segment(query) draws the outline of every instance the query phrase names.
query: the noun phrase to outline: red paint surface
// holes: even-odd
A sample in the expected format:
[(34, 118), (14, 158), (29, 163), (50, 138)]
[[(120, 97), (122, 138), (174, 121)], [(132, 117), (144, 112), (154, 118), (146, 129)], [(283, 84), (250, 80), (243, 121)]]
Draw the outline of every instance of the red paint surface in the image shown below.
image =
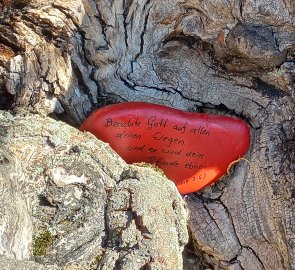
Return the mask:
[(219, 178), (226, 173), (229, 163), (243, 156), (248, 149), (250, 142), (250, 131), (248, 125), (242, 120), (230, 117), (198, 113), (186, 112), (159, 105), (141, 102), (129, 102), (106, 106), (97, 110), (88, 117), (79, 129), (89, 131), (101, 140), (108, 143), (127, 163), (144, 162), (155, 164), (163, 170), (169, 179), (174, 181), (180, 193), (185, 194), (197, 191), (213, 183)]

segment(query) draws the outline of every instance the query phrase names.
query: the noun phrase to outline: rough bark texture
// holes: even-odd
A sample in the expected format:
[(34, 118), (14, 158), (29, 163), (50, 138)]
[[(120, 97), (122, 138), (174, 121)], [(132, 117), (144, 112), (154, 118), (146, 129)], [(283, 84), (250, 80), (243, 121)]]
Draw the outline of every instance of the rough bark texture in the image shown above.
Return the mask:
[(294, 97), (295, 65), (294, 61), (295, 41), (295, 3), (291, 0), (211, 0), (207, 1), (189, 0), (156, 1), (150, 0), (106, 1), (102, 0), (92, 1), (32, 1), (19, 7), (14, 0), (5, 6), (0, 31), (0, 103), (3, 109), (15, 107), (27, 107), (40, 114), (48, 114), (77, 126), (93, 109), (109, 103), (138, 100), (158, 103), (184, 110), (234, 115), (248, 122), (252, 130), (252, 143), (246, 159), (238, 164), (233, 172), (222, 181), (200, 193), (187, 196), (186, 200), (190, 213), (190, 228), (197, 253), (217, 269), (295, 269), (295, 210), (294, 206), (295, 190), (294, 148), (295, 144)]
[[(47, 269), (173, 269), (182, 269), (182, 249), (188, 240), (187, 227), (187, 212), (174, 184), (162, 175), (150, 168), (128, 165), (116, 155), (108, 145), (61, 122), (35, 115), (13, 116), (8, 113), (0, 113), (0, 182), (1, 214), (0, 253), (6, 257), (0, 257), (0, 265), (8, 265), (0, 269), (42, 269), (42, 265)], [(34, 259), (41, 264), (38, 266), (24, 260)]]

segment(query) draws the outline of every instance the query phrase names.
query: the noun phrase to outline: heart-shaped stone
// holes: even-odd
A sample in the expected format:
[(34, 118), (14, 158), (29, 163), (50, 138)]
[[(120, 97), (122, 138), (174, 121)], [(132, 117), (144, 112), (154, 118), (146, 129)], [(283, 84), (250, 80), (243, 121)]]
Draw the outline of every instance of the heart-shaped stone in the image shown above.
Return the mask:
[(79, 129), (93, 133), (99, 139), (109, 144), (127, 163), (144, 162), (154, 164), (162, 169), (170, 180), (174, 181), (180, 193), (185, 194), (197, 191), (211, 184), (225, 174), (230, 163), (244, 155), (250, 145), (250, 131), (248, 125), (242, 120), (230, 117), (200, 113), (186, 112), (159, 105), (141, 102), (128, 102), (114, 105), (110, 105), (97, 110), (88, 117)]

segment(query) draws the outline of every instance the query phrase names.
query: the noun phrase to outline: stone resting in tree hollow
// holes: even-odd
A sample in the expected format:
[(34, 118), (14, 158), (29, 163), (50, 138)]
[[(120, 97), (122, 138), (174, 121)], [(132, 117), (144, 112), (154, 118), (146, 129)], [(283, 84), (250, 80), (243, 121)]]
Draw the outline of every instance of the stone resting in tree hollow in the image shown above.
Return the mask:
[[(188, 225), (196, 252), (214, 269), (257, 270), (295, 270), (295, 111), (295, 39), (295, 4), (293, 0), (202, 1), (198, 0), (152, 1), (147, 0), (121, 1), (87, 1), (33, 0), (25, 8), (17, 10), (14, 4), (5, 9), (0, 29), (0, 107), (5, 110), (27, 108), (39, 114), (50, 115), (77, 127), (94, 110), (105, 105), (127, 101), (141, 101), (157, 103), (186, 111), (233, 115), (246, 120), (251, 128), (251, 147), (246, 154), (252, 165), (241, 162), (232, 175), (203, 190), (185, 197), (186, 205), (190, 213)], [(57, 246), (62, 253), (52, 252), (52, 260), (60, 258), (59, 264), (77, 263), (77, 258), (85, 249), (85, 244), (96, 249), (95, 242), (84, 225), (71, 237), (73, 245), (64, 242), (64, 236), (58, 240), (63, 243)], [(7, 244), (6, 255), (21, 260), (32, 258), (32, 254), (24, 253), (24, 249), (15, 249), (20, 234), (6, 226), (2, 236)], [(26, 170), (36, 167), (30, 155), (23, 155), (25, 159), (19, 159), (19, 151), (14, 154), (23, 166), (17, 166), (19, 175), (26, 175)], [(42, 154), (43, 148), (37, 148), (36, 133), (32, 131), (33, 137), (28, 144), (28, 150), (36, 152), (36, 161), (40, 161), (38, 153)], [(77, 160), (77, 176), (89, 171), (88, 159), (81, 164), (78, 153), (72, 153)], [(1, 212), (13, 216), (14, 220), (23, 221), (24, 212), (4, 211), (9, 204), (2, 203)], [(94, 214), (105, 216), (101, 210), (111, 199), (105, 196), (105, 204), (92, 200)], [(29, 176), (24, 186), (31, 192), (36, 178)], [(5, 154), (7, 148), (14, 149), (15, 138), (2, 144)], [(92, 167), (99, 166), (100, 154), (89, 156), (94, 159)], [(104, 162), (103, 169), (114, 171), (116, 167)], [(59, 203), (58, 208), (66, 218), (70, 215)], [(15, 122), (11, 122), (11, 137), (15, 137)], [(5, 189), (1, 189), (11, 201), (17, 203)], [(29, 232), (23, 224), (19, 223), (20, 232)], [(25, 144), (23, 128), (18, 141)], [(62, 165), (74, 170), (74, 163), (67, 163)], [(142, 229), (141, 214), (137, 212), (138, 222)], [(93, 187), (93, 195), (96, 199), (98, 187)], [(59, 226), (63, 226), (57, 214), (55, 220)], [(4, 163), (3, 176), (9, 177)], [(103, 229), (110, 243), (109, 231)], [(86, 261), (88, 257), (84, 253), (80, 260)], [(122, 252), (127, 252), (125, 246), (121, 245)], [(19, 194), (25, 195), (25, 190), (21, 189)], [(90, 216), (89, 222), (97, 221)], [(81, 212), (81, 221), (86, 219)], [(166, 240), (162, 233), (160, 240)], [(116, 255), (118, 250), (110, 249)], [(121, 260), (113, 260), (117, 265)], [(80, 148), (80, 143), (73, 140)], [(27, 202), (32, 202), (29, 195)], [(21, 209), (27, 206), (24, 202)], [(149, 192), (154, 196), (154, 190)]]
[(80, 129), (91, 132), (98, 138), (109, 143), (114, 150), (128, 163), (143, 162), (154, 164), (162, 169), (170, 180), (174, 181), (180, 193), (185, 194), (197, 191), (213, 183), (226, 172), (231, 163), (243, 156), (248, 149), (250, 142), (250, 133), (248, 125), (242, 120), (230, 117), (186, 112), (154, 104), (142, 102), (128, 102), (119, 104), (107, 106), (97, 110), (83, 123)]

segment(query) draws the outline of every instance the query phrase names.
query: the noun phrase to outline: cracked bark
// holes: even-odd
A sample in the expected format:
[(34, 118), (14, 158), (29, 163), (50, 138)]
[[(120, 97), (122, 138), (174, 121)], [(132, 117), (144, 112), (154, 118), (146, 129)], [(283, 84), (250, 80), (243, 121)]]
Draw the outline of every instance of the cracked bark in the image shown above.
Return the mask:
[[(34, 114), (22, 113), (14, 116), (7, 112), (0, 111), (0, 184), (1, 212), (0, 253), (0, 264), (2, 269), (112, 269), (116, 267), (120, 269), (139, 269), (145, 265), (151, 268), (182, 269), (181, 253), (188, 237), (186, 224), (187, 214), (184, 204), (173, 183), (152, 169), (127, 164), (107, 145), (89, 134), (85, 134), (62, 122)], [(49, 240), (44, 239), (44, 235), (48, 236)]]
[[(76, 126), (93, 110), (104, 105), (124, 101), (148, 101), (162, 104), (183, 110), (232, 115), (243, 119), (251, 125), (252, 138), (251, 147), (246, 157), (250, 162), (241, 161), (235, 168), (232, 174), (223, 178), (220, 182), (196, 195), (189, 195), (186, 199), (190, 214), (190, 228), (197, 253), (202, 255), (208, 263), (220, 269), (295, 269), (294, 204), (294, 148), (295, 144), (294, 101), (295, 65), (294, 61), (295, 41), (295, 6), (292, 0), (258, 1), (217, 1), (162, 1), (144, 0), (122, 1), (33, 1), (16, 10), (13, 6), (4, 7), (5, 12), (1, 14), (0, 37), (0, 106), (4, 110), (25, 107), (34, 112), (51, 116)], [(274, 59), (264, 64), (264, 59)]]

